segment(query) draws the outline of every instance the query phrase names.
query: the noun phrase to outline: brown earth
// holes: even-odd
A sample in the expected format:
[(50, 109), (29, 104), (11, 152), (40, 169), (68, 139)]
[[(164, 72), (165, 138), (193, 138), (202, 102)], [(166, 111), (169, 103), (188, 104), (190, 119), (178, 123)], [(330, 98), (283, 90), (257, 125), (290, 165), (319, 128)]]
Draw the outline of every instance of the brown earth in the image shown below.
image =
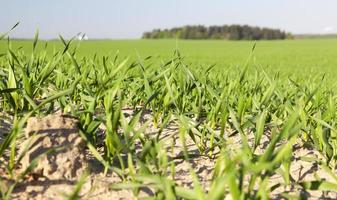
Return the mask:
[[(60, 148), (55, 152), (46, 154), (39, 159), (37, 166), (32, 173), (27, 176), (24, 181), (20, 182), (14, 190), (11, 197), (13, 199), (61, 199), (73, 191), (77, 180), (84, 176), (85, 172), (90, 172), (80, 193), (83, 199), (134, 199), (135, 197), (131, 190), (114, 190), (110, 189), (111, 185), (122, 181), (116, 173), (109, 173), (104, 176), (102, 167), (85, 148), (84, 142), (78, 133), (77, 120), (71, 117), (58, 113), (53, 115), (49, 115), (43, 118), (30, 118), (25, 129), (25, 134), (28, 139), (21, 143), (19, 152), (24, 152), (25, 147), (29, 145), (33, 147), (28, 150), (21, 163), (21, 169), (16, 170), (21, 172), (28, 166), (37, 155), (43, 154), (52, 147)], [(175, 158), (176, 173), (174, 178), (179, 185), (187, 187), (193, 187), (192, 177), (189, 170), (191, 166), (197, 175), (203, 188), (207, 190), (210, 186), (212, 178), (212, 171), (215, 165), (215, 159), (204, 156), (191, 157), (189, 161), (183, 160), (183, 146), (179, 138), (178, 127), (174, 124), (170, 124), (163, 132), (160, 137), (160, 142), (164, 149), (170, 157)], [(318, 180), (317, 177), (330, 181), (334, 181), (328, 173), (317, 162), (323, 158), (316, 150), (307, 147), (299, 140), (294, 147), (291, 169), (291, 175), (293, 182)], [(279, 194), (283, 192), (296, 195), (300, 195), (304, 198), (313, 199), (326, 198), (337, 199), (337, 193), (314, 191), (305, 192), (294, 185), (294, 187), (280, 187), (271, 194), (271, 198), (276, 199), (282, 198)], [(11, 127), (11, 118), (2, 114), (0, 117), (0, 142), (4, 138)], [(227, 146), (234, 150), (240, 148), (241, 142), (241, 137), (237, 134), (226, 138)], [(5, 191), (12, 182), (9, 177), (5, 175), (5, 170), (0, 168), (1, 180), (0, 189)], [(269, 138), (268, 134), (264, 134), (261, 144), (255, 153), (258, 154), (262, 153), (268, 144)], [(197, 148), (191, 138), (186, 138), (186, 144), (190, 153), (197, 155)], [(282, 176), (276, 171), (269, 181), (272, 185), (283, 182)], [(153, 195), (152, 188), (143, 188), (139, 194), (140, 198)], [(150, 136), (158, 131), (151, 123), (146, 131)], [(147, 113), (142, 116), (144, 122), (151, 118), (151, 114)], [(303, 156), (313, 158), (318, 161), (303, 161)], [(247, 134), (250, 145), (253, 140), (253, 134)], [(125, 110), (125, 112), (132, 116), (132, 110)], [(104, 126), (101, 126), (101, 132), (104, 132)], [(7, 157), (0, 159), (2, 163)], [(171, 145), (175, 146), (171, 152)], [(229, 196), (225, 199), (230, 199)]]

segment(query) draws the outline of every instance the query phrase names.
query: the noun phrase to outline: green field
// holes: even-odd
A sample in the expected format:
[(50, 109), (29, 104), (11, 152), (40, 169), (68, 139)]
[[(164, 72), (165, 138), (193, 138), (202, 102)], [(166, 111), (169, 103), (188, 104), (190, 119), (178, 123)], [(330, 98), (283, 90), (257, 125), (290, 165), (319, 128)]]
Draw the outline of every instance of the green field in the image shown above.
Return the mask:
[[(121, 57), (131, 57), (133, 60), (139, 56), (143, 58), (150, 56), (156, 57), (162, 60), (166, 60), (171, 58), (175, 49), (178, 48), (183, 56), (186, 57), (186, 61), (195, 65), (203, 65), (216, 64), (219, 69), (223, 68), (239, 66), (246, 62), (254, 42), (252, 41), (222, 41), (216, 40), (212, 41), (206, 40), (201, 41), (185, 40), (115, 40), (99, 40), (95, 41), (83, 41), (78, 44), (79, 49), (77, 52), (77, 57), (92, 57), (96, 54), (100, 56), (114, 55), (118, 50)], [(258, 41), (252, 62), (268, 70), (301, 75), (320, 74), (324, 73), (334, 78), (337, 73), (337, 39), (314, 39), (312, 40), (265, 41)], [(32, 41), (12, 41), (13, 50), (20, 48), (27, 53), (32, 52)], [(58, 41), (49, 41), (47, 49), (50, 55), (55, 49), (58, 50), (63, 47), (62, 43)], [(6, 41), (0, 42), (0, 53), (5, 52), (7, 47)], [(45, 41), (38, 44), (38, 49), (44, 49)]]
[[(0, 117), (1, 129), (0, 143), (0, 198), (9, 199), (17, 194), (21, 185), (29, 184), (29, 177), (40, 178), (34, 170), (40, 158), (47, 155), (57, 156), (58, 147), (51, 147), (33, 160), (30, 165), (24, 167), (20, 161), (36, 144), (31, 143), (23, 152), (18, 149), (23, 140), (29, 140), (40, 134), (38, 130), (31, 135), (23, 134), (28, 120), (33, 116), (41, 117), (52, 116), (58, 111), (79, 121), (76, 129), (86, 144), (86, 153), (101, 167), (100, 172), (108, 177), (117, 177), (107, 186), (114, 191), (126, 190), (137, 198), (146, 187), (148, 199), (270, 199), (337, 198), (336, 165), (337, 161), (337, 94), (335, 76), (337, 78), (337, 39), (318, 40), (257, 41), (254, 49), (253, 41), (196, 41), (150, 40), (62, 42), (52, 41), (45, 47), (44, 41), (0, 41)], [(94, 171), (80, 178), (72, 193), (68, 194), (67, 199), (89, 198), (79, 192), (85, 182), (96, 178)], [(49, 129), (47, 133), (64, 130)], [(49, 175), (40, 170), (42, 178)]]

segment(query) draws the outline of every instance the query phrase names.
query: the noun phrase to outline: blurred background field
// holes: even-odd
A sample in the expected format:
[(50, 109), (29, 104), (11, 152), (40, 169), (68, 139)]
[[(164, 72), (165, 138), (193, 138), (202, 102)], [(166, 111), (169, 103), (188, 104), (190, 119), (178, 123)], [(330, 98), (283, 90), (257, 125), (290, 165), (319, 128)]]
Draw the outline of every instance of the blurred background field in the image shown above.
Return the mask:
[[(203, 66), (215, 64), (217, 69), (240, 66), (244, 64), (249, 56), (255, 41), (230, 41), (208, 40), (178, 40), (169, 39), (165, 40), (103, 40), (75, 41), (73, 45), (79, 47), (76, 54), (77, 58), (93, 58), (96, 54), (97, 57), (113, 55), (118, 51), (121, 58), (130, 57), (130, 61), (139, 57), (144, 58), (148, 56), (159, 58), (158, 60), (166, 60), (172, 57), (175, 49), (179, 49), (187, 62), (198, 66)], [(307, 76), (320, 74), (321, 75), (325, 74), (328, 79), (333, 79), (337, 74), (337, 39), (306, 39), (304, 40), (259, 41), (257, 41), (254, 53), (254, 57), (250, 62), (261, 67), (270, 72), (279, 72), (285, 75), (290, 75)], [(59, 50), (64, 48), (61, 41), (40, 41), (37, 48), (41, 50), (45, 48), (47, 42), (47, 52), (50, 55)], [(30, 54), (32, 50), (32, 40), (11, 40), (12, 48)], [(5, 53), (7, 48), (7, 41), (0, 41), (0, 54)]]

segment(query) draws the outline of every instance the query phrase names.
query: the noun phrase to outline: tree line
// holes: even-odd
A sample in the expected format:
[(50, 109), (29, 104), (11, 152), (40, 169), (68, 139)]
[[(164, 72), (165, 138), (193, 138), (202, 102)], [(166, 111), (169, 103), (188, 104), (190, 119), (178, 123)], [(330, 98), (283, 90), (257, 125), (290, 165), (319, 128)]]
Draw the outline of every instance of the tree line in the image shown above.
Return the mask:
[(191, 39), (213, 39), (236, 40), (266, 40), (287, 39), (291, 39), (292, 35), (286, 32), (279, 29), (264, 28), (256, 27), (245, 25), (233, 25), (213, 26), (205, 27), (207, 26), (198, 25), (196, 26), (187, 26), (179, 27), (168, 29), (155, 29), (149, 32), (145, 32), (141, 38), (148, 39), (164, 39), (168, 38)]

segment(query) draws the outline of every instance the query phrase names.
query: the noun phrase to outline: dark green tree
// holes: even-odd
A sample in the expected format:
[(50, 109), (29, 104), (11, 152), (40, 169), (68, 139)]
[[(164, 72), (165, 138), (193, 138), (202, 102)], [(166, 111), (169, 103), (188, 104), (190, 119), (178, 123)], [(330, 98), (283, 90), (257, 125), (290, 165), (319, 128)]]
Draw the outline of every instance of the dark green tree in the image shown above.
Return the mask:
[(150, 32), (145, 32), (141, 38), (150, 39), (177, 38), (184, 39), (213, 39), (236, 40), (266, 40), (287, 39), (292, 38), (291, 33), (287, 33), (278, 29), (262, 28), (258, 27), (254, 27), (246, 25), (233, 25), (213, 26), (207, 27), (200, 25), (195, 26), (187, 26), (179, 27), (168, 29), (155, 29)]

